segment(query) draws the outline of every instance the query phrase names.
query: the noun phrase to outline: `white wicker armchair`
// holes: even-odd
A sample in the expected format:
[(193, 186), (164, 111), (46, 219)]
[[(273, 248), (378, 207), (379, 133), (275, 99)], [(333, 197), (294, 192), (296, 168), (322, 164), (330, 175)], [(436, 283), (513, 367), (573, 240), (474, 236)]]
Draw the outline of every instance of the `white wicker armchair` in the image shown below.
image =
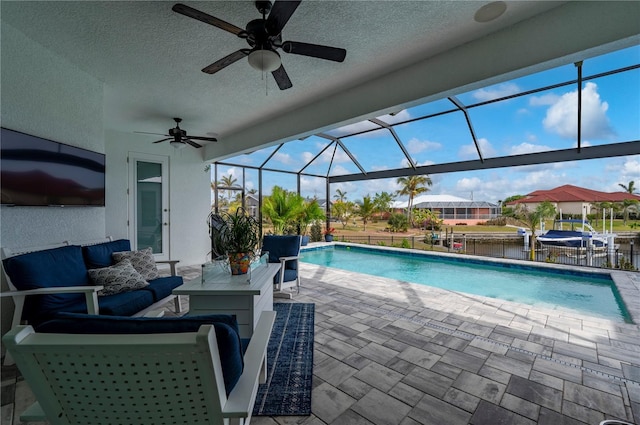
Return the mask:
[(196, 333), (104, 335), (36, 333), (31, 326), (18, 326), (3, 337), (3, 341), (38, 401), (21, 415), (22, 422), (47, 421), (53, 425), (151, 424), (158, 425), (198, 424), (225, 425), (230, 423), (244, 425), (249, 424), (259, 383), (266, 379), (266, 351), (276, 313), (268, 310), (262, 314), (244, 356), (244, 368), (236, 384), (227, 397), (215, 330), (212, 325), (202, 325)]

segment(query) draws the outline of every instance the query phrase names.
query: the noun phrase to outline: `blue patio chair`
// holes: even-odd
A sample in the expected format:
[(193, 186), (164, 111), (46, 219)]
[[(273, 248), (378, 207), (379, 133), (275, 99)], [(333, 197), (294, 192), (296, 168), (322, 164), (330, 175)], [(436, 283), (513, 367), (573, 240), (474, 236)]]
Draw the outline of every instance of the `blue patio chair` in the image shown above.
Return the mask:
[(277, 235), (265, 235), (263, 239), (262, 251), (269, 254), (269, 263), (281, 263), (280, 271), (274, 276), (274, 297), (281, 297), (292, 298), (292, 293), (284, 290), (291, 288), (296, 287), (299, 294), (300, 283), (300, 279), (298, 271), (298, 264), (301, 242), (301, 237), (298, 235), (287, 235), (283, 236)]

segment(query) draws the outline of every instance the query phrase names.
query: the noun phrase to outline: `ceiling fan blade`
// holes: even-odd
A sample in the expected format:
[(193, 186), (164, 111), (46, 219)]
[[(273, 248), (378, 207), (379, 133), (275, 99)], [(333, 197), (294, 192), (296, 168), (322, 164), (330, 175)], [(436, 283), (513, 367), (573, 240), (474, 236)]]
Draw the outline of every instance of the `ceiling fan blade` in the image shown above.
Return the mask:
[(163, 139), (153, 142), (154, 144), (156, 143), (165, 142), (163, 141), (174, 139), (172, 138), (166, 138), (164, 139)]
[(279, 68), (271, 72), (280, 90), (285, 90), (292, 87), (292, 84), (287, 73), (282, 65)]
[(266, 21), (266, 27), (269, 35), (274, 36), (279, 35), (286, 24), (301, 2), (300, 0), (294, 1), (276, 0), (271, 9), (271, 11)]
[(345, 49), (307, 43), (291, 41), (285, 41), (282, 45), (282, 50), (289, 53), (313, 57), (339, 62), (343, 62), (346, 56), (346, 51)]
[(190, 7), (183, 4), (177, 3), (172, 8), (173, 11), (183, 15), (203, 22), (214, 26), (229, 32), (237, 36), (242, 32), (244, 32), (244, 30), (234, 25), (222, 20)]
[(182, 140), (182, 141), (196, 148), (200, 148), (203, 146), (193, 141), (188, 138), (186, 138)]
[(192, 136), (187, 136), (190, 138), (188, 139), (198, 140), (209, 141), (213, 142), (217, 142), (217, 138), (211, 137)]
[(213, 63), (202, 69), (201, 71), (209, 74), (213, 74), (234, 63), (247, 55), (245, 52), (246, 48), (232, 53), (221, 59)]
[(164, 136), (168, 136), (168, 135), (161, 133), (144, 132), (139, 131), (135, 131), (132, 133), (142, 134), (157, 135)]

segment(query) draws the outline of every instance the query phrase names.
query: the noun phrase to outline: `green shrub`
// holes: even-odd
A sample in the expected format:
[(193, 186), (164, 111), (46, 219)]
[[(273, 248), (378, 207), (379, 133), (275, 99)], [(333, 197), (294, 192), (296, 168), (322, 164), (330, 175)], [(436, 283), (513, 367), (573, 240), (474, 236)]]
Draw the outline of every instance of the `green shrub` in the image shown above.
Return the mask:
[(399, 213), (395, 213), (390, 216), (388, 222), (391, 232), (403, 232), (407, 231), (408, 227), (408, 222), (407, 217), (403, 214)]
[(507, 217), (501, 216), (502, 217), (497, 217), (489, 220), (485, 223), (483, 224), (494, 226), (505, 226), (507, 223)]
[(408, 239), (404, 238), (403, 239), (401, 243), (401, 248), (410, 249), (411, 247), (411, 245)]
[(319, 242), (323, 240), (322, 231), (322, 226), (320, 222), (315, 222), (311, 225), (310, 230), (310, 241), (313, 242)]

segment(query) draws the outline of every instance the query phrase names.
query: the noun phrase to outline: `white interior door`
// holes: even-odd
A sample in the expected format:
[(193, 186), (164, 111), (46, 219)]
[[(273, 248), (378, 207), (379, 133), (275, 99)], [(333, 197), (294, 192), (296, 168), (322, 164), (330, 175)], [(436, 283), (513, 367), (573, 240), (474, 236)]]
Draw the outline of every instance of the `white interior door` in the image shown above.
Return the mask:
[(169, 234), (170, 220), (168, 183), (169, 179), (169, 156), (135, 153), (129, 153), (129, 174), (130, 178), (129, 191), (129, 234), (132, 245), (132, 249), (137, 250), (151, 247), (157, 260), (164, 260), (169, 259)]

